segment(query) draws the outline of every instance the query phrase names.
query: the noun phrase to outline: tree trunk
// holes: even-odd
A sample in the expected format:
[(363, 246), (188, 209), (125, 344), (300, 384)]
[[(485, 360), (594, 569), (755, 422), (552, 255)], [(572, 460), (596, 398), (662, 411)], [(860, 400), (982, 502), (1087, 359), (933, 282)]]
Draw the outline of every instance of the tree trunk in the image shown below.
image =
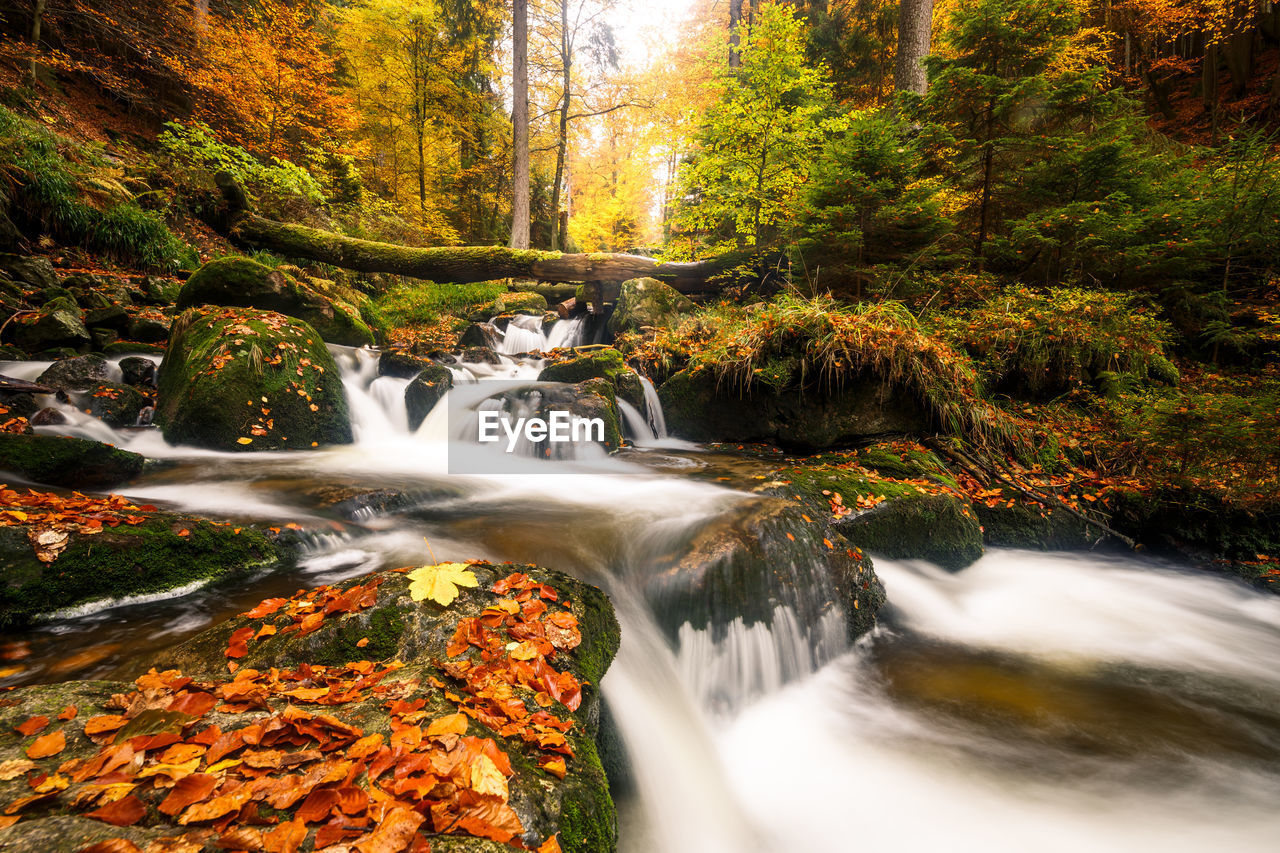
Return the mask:
[[(43, 15), (47, 6), (47, 0), (35, 0), (30, 34), (33, 48), (38, 54), (42, 35)], [(33, 84), (37, 81), (39, 66), (36, 56), (33, 55), (29, 68), (29, 77)]]
[(1202, 70), (1202, 92), (1204, 108), (1210, 114), (1210, 139), (1211, 145), (1217, 145), (1218, 127), (1218, 76), (1219, 56), (1217, 44), (1211, 44), (1206, 47)]
[(215, 176), (228, 208), (224, 229), (231, 241), (242, 247), (272, 251), (285, 257), (309, 260), (359, 272), (397, 274), (444, 284), (489, 281), (504, 278), (521, 278), (552, 282), (620, 282), (643, 276), (661, 279), (683, 293), (713, 292), (717, 287), (707, 285), (708, 278), (743, 261), (745, 256), (734, 254), (710, 261), (690, 263), (662, 263), (652, 258), (621, 254), (569, 254), (488, 246), (433, 248), (415, 248), (352, 238), (323, 230), (267, 219), (250, 212), (246, 193), (230, 174), (222, 171)]
[(900, 0), (897, 49), (894, 75), (895, 91), (908, 91), (923, 95), (927, 89), (927, 76), (921, 61), (930, 53), (933, 4), (933, 0)]
[(740, 48), (740, 29), (742, 21), (742, 14), (743, 0), (729, 0), (729, 49), (728, 64), (730, 68), (739, 68), (741, 63)]
[(556, 166), (552, 194), (552, 217), (550, 250), (559, 251), (561, 247), (560, 205), (567, 148), (567, 138), (571, 92), (572, 53), (568, 28), (568, 0), (560, 0), (561, 18), (562, 95), (558, 130)]
[(530, 237), (530, 173), (527, 53), (528, 45), (528, 0), (514, 0), (513, 55), (513, 205), (512, 231), (509, 246), (513, 249), (528, 249)]

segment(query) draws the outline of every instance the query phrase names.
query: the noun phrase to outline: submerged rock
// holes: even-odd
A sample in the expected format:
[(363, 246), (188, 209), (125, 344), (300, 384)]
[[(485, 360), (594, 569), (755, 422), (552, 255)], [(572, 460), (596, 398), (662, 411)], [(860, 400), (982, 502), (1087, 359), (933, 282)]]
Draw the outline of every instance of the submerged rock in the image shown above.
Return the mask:
[(305, 321), (316, 330), (324, 341), (349, 346), (372, 345), (375, 341), (374, 333), (361, 316), (358, 308), (342, 300), (326, 295), (280, 270), (275, 270), (244, 257), (225, 257), (206, 264), (189, 279), (178, 295), (177, 304), (180, 309), (200, 305), (244, 307), (276, 312)]
[(670, 434), (694, 441), (748, 442), (762, 441), (805, 450), (821, 449), (889, 435), (918, 435), (929, 431), (929, 418), (916, 401), (872, 381), (852, 382), (840, 391), (750, 390), (742, 393), (719, 382), (711, 372), (683, 370), (673, 375), (657, 389)]
[(178, 320), (169, 353), (159, 370), (156, 420), (170, 442), (227, 450), (274, 450), (305, 449), (324, 444), (351, 443), (352, 435), (347, 403), (337, 367), (319, 335), (304, 322), (272, 312), (228, 308), (192, 310)]
[[(271, 849), (284, 834), (293, 839), (289, 849), (321, 849), (339, 841), (357, 850), (405, 850), (419, 835), (436, 849), (479, 852), (509, 849), (508, 843), (539, 850), (553, 836), (564, 853), (609, 853), (617, 843), (615, 811), (594, 742), (601, 710), (599, 683), (618, 648), (619, 629), (609, 602), (599, 590), (549, 569), (481, 564), (460, 567), (476, 581), (447, 606), (412, 597), (410, 576), (387, 571), (284, 599), (274, 599), (185, 643), (158, 663), (183, 671), (150, 672), (134, 683), (78, 682), (13, 690), (0, 710), (0, 762), (28, 762), (36, 774), (79, 760), (67, 786), (34, 801), (13, 802), (32, 794), (23, 771), (0, 783), (0, 797), (20, 819), (5, 832), (6, 850), (76, 850), (89, 841), (123, 837), (141, 843), (167, 836), (201, 847), (232, 831), (246, 849)], [(103, 772), (129, 780), (127, 827), (108, 826), (94, 793)], [(54, 754), (31, 745), (47, 734), (65, 744)], [(123, 746), (136, 759), (106, 767)], [(179, 755), (191, 766), (166, 774)], [(270, 810), (272, 823), (258, 823), (253, 816)], [(57, 718), (70, 705), (77, 709), (73, 719)], [(229, 809), (210, 805), (229, 795)]]
[(0, 432), (0, 470), (16, 472), (26, 479), (39, 483), (76, 489), (99, 490), (112, 488), (137, 476), (141, 471), (145, 460), (141, 455), (86, 439), (45, 435), (19, 435)]

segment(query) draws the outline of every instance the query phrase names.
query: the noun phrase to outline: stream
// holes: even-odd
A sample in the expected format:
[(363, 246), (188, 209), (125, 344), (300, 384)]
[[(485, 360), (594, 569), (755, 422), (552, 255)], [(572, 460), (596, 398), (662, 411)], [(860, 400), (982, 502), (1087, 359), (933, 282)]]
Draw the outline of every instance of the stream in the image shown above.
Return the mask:
[[(824, 582), (813, 558), (820, 546), (802, 525), (764, 550), (783, 566), (769, 574), (777, 604), (769, 621), (746, 622), (737, 612), (712, 612), (711, 624), (670, 624), (670, 612), (654, 603), (655, 582), (701, 531), (729, 523), (759, 496), (716, 482), (734, 471), (735, 459), (667, 437), (652, 388), (645, 411), (623, 410), (632, 446), (613, 457), (587, 452), (559, 461), (509, 456), (500, 475), (450, 475), (448, 459), (470, 427), (445, 409), (476, 411), (497, 383), (529, 384), (540, 362), (511, 354), (576, 342), (580, 329), (563, 320), (545, 334), (533, 325), (512, 325), (500, 345), (501, 364), (455, 365), (454, 406), (440, 402), (416, 432), (409, 432), (403, 396), (407, 380), (377, 376), (377, 353), (336, 347), (357, 438), (353, 445), (308, 452), (236, 454), (169, 446), (155, 429), (116, 431), (66, 406), (68, 424), (38, 429), (104, 440), (166, 462), (119, 491), (137, 501), (233, 520), (299, 525), (304, 553), (297, 566), (225, 583), (57, 614), (17, 638), (33, 651), (2, 684), (136, 675), (149, 656), (267, 598), (393, 566), (467, 558), (529, 562), (569, 571), (609, 592), (617, 610), (624, 641), (602, 689), (629, 759), (630, 781), (618, 787), (621, 849), (627, 853), (790, 853), (879, 849), (910, 851), (1275, 851), (1280, 832), (1280, 600), (1227, 579), (1148, 559), (1087, 553), (1040, 553), (994, 550), (960, 573), (947, 573), (925, 563), (875, 559), (890, 600), (875, 631), (852, 645), (843, 638), (841, 614), (807, 607)], [(334, 498), (374, 490), (403, 496), (393, 508), (338, 512)], [(47, 364), (2, 363), (0, 373), (33, 380)]]

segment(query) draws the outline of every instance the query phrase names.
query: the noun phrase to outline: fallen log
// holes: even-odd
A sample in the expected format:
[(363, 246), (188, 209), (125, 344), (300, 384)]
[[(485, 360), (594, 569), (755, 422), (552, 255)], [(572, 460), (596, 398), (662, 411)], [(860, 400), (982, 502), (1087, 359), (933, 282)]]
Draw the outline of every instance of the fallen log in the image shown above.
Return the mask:
[(227, 237), (240, 246), (328, 264), (357, 272), (394, 274), (444, 283), (467, 283), (509, 278), (522, 278), (550, 282), (620, 282), (639, 277), (653, 277), (668, 283), (678, 291), (698, 293), (717, 289), (707, 284), (707, 279), (726, 268), (722, 260), (687, 263), (665, 263), (649, 257), (610, 253), (570, 254), (533, 250), (514, 250), (498, 246), (418, 248), (352, 238), (319, 229), (263, 218), (252, 211), (246, 193), (230, 174), (223, 172), (215, 176), (228, 208)]

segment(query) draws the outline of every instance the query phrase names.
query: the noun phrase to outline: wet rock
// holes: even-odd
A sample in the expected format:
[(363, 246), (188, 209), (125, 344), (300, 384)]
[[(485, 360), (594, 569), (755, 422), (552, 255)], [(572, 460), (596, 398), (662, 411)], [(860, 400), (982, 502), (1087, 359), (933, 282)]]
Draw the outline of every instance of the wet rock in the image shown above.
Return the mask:
[(233, 306), (276, 312), (305, 321), (327, 342), (352, 346), (372, 345), (375, 341), (374, 333), (361, 316), (356, 307), (340, 299), (326, 295), (281, 270), (275, 270), (246, 258), (228, 257), (207, 263), (187, 281), (178, 297), (177, 304), (180, 309), (200, 305)]
[(143, 353), (161, 355), (166, 352), (166, 346), (161, 344), (151, 344), (134, 341), (117, 341), (103, 347), (103, 353), (107, 355), (127, 355)]
[(990, 502), (978, 501), (974, 504), (975, 513), (983, 529), (984, 541), (988, 546), (1040, 550), (1072, 550), (1090, 548), (1103, 534), (1080, 519), (1060, 509), (1045, 508), (1026, 501), (1020, 493), (1009, 490), (1006, 494)]
[(605, 379), (613, 385), (617, 396), (640, 409), (644, 408), (644, 390), (639, 375), (625, 363), (620, 353), (611, 347), (578, 354), (569, 359), (550, 363), (539, 374), (539, 381), (576, 383), (595, 378)]
[(117, 342), (120, 337), (119, 333), (113, 330), (96, 328), (90, 330), (93, 348), (97, 350), (101, 350), (105, 347)]
[(487, 323), (472, 323), (459, 338), (458, 346), (465, 348), (492, 348), (499, 339), (497, 331), (493, 326)]
[(67, 420), (65, 415), (61, 410), (51, 407), (46, 407), (34, 413), (30, 418), (30, 422), (32, 426), (53, 426), (66, 424)]
[(149, 405), (149, 401), (136, 389), (128, 385), (111, 383), (100, 383), (85, 394), (77, 395), (76, 405), (113, 428), (131, 427), (138, 425), (141, 411)]
[(534, 292), (525, 291), (504, 293), (491, 302), (479, 306), (468, 314), (468, 319), (475, 321), (485, 321), (502, 314), (521, 314), (540, 315), (548, 309), (548, 302), (542, 294)]
[(65, 391), (85, 391), (99, 383), (109, 379), (111, 375), (110, 365), (103, 356), (95, 354), (81, 356), (57, 361), (39, 375), (37, 380), (39, 384)]
[(172, 305), (177, 301), (181, 288), (181, 283), (169, 279), (165, 279), (153, 276), (141, 276), (132, 280), (133, 297), (136, 302), (147, 305), (164, 306)]
[(406, 388), (405, 397), (409, 426), (411, 431), (417, 430), (430, 412), (443, 396), (452, 388), (452, 372), (446, 367), (428, 362), (425, 368), (420, 371)]
[(65, 347), (75, 349), (88, 346), (91, 342), (91, 337), (81, 318), (80, 312), (77, 306), (56, 300), (52, 308), (47, 307), (38, 313), (21, 317), (14, 321), (14, 340), (17, 345), (28, 352), (37, 352), (54, 348)]
[(133, 356), (122, 359), (118, 364), (122, 374), (122, 380), (126, 385), (143, 388), (156, 388), (157, 366), (153, 360), (141, 357)]
[(433, 364), (430, 359), (408, 353), (397, 351), (384, 351), (379, 358), (377, 375), (408, 379), (412, 379)]
[[(121, 500), (122, 509), (107, 516), (143, 518), (141, 523), (89, 528), (79, 524), (23, 524), (0, 528), (0, 562), (6, 581), (0, 589), (0, 625), (9, 628), (22, 625), (38, 615), (95, 601), (172, 590), (206, 579), (249, 573), (277, 563), (283, 555), (266, 535), (249, 526), (240, 529), (182, 515), (126, 509), (128, 502)], [(40, 561), (32, 537), (46, 553), (53, 561)]]
[(648, 328), (665, 328), (675, 325), (682, 314), (693, 311), (695, 307), (691, 301), (669, 286), (653, 278), (636, 278), (623, 283), (613, 312), (608, 323), (609, 329), (615, 334), (625, 331), (638, 331)]
[(11, 361), (24, 361), (28, 359), (28, 354), (24, 351), (15, 346), (5, 344), (0, 346), (0, 360)]
[(44, 435), (16, 435), (0, 433), (0, 470), (15, 472), (33, 482), (84, 490), (109, 489), (134, 478), (141, 472), (144, 460), (141, 455), (85, 439)]
[(102, 293), (94, 291), (85, 291), (78, 288), (68, 288), (76, 302), (81, 308), (87, 311), (111, 307), (113, 304), (110, 298), (106, 295)]
[(461, 355), (460, 361), (464, 363), (481, 363), (493, 365), (498, 365), (502, 363), (501, 356), (488, 347), (482, 346), (471, 346), (464, 349)]
[(106, 328), (122, 333), (129, 329), (131, 319), (124, 306), (112, 305), (93, 309), (87, 311), (84, 319), (85, 325), (91, 328)]
[(176, 322), (168, 353), (159, 370), (156, 420), (170, 442), (227, 450), (274, 450), (305, 449), (324, 444), (351, 443), (352, 435), (347, 404), (337, 367), (319, 335), (307, 323), (277, 313), (235, 308), (205, 309), (191, 309)]
[(58, 278), (51, 263), (47, 258), (36, 256), (26, 256), (10, 254), (0, 254), (0, 269), (15, 281), (23, 284), (32, 289), (40, 290), (58, 286)]
[(744, 394), (717, 381), (712, 372), (680, 370), (657, 389), (670, 434), (693, 441), (768, 442), (791, 448), (810, 450), (855, 443), (888, 435), (918, 435), (930, 432), (930, 419), (917, 402), (887, 389), (881, 383), (872, 381), (852, 382), (836, 393), (816, 389), (806, 393), (790, 390), (774, 392), (749, 391)]
[(128, 331), (129, 339), (145, 343), (160, 343), (165, 341), (169, 338), (171, 325), (171, 321), (153, 317), (138, 317), (131, 322)]

